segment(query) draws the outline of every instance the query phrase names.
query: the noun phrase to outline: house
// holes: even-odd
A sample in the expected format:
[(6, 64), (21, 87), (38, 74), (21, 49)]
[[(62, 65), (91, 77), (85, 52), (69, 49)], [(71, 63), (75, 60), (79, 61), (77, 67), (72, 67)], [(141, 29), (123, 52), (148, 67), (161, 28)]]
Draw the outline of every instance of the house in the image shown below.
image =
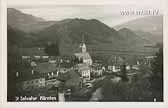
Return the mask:
[(30, 66), (33, 67), (37, 66), (36, 62), (35, 61), (31, 61)]
[(50, 57), (46, 55), (47, 56), (42, 56), (42, 59), (48, 59)]
[(100, 68), (96, 69), (92, 69), (92, 71), (91, 71), (94, 75), (101, 76), (103, 75), (103, 70)]
[(130, 65), (126, 65), (126, 70), (130, 70), (131, 68), (131, 66)]
[(68, 69), (64, 68), (60, 68), (59, 71), (59, 73), (64, 73), (68, 72)]
[(56, 60), (51, 59), (50, 58), (49, 63), (53, 63), (53, 64), (57, 62)]
[(16, 80), (17, 84), (16, 85), (24, 91), (31, 91), (32, 89), (36, 89), (41, 88), (45, 86), (45, 79), (44, 75), (40, 74), (39, 73), (34, 71), (35, 70), (28, 69), (26, 70), (25, 70), (21, 72), (16, 72)]
[(47, 54), (45, 53), (43, 48), (35, 47), (31, 48), (19, 48), (20, 52), (22, 56), (22, 59), (31, 59), (29, 58), (37, 59), (37, 60), (41, 58), (43, 57), (41, 56), (47, 56)]
[(35, 54), (34, 59), (40, 59), (42, 57), (38, 55), (36, 55)]
[(93, 62), (91, 57), (89, 53), (87, 52), (85, 43), (83, 42), (84, 43), (80, 44), (79, 49), (80, 47), (80, 52), (74, 54), (74, 55), (79, 61), (83, 61), (81, 62), (89, 65), (92, 65)]
[(22, 59), (30, 59), (32, 57), (28, 56), (24, 56), (23, 54)]
[(50, 77), (48, 76), (53, 76), (58, 74), (57, 71), (57, 65), (55, 64), (50, 63), (46, 62), (42, 62), (44, 63), (38, 63), (36, 67), (34, 67), (34, 71), (35, 71), (41, 74), (45, 74), (43, 75)]
[(54, 86), (55, 87), (59, 87), (61, 83), (61, 81), (56, 78), (49, 78), (51, 79), (47, 79), (45, 83), (46, 86), (50, 87)]
[(55, 64), (53, 63), (57, 63), (58, 60), (57, 60), (56, 56), (51, 56), (50, 58), (49, 56), (49, 61), (47, 62), (51, 63)]
[(40, 78), (36, 78), (29, 80), (23, 81), (22, 84), (22, 89), (28, 91), (26, 90), (30, 90), (40, 88), (45, 86), (45, 78), (38, 77)]
[(134, 65), (133, 64), (132, 69), (137, 70), (139, 70), (139, 66), (138, 65)]
[(116, 72), (120, 72), (121, 70), (121, 66), (113, 66), (113, 70), (111, 71)]
[(101, 65), (96, 63), (94, 63), (91, 68), (91, 73), (93, 73), (93, 75), (99, 76), (103, 75), (103, 70)]
[(80, 74), (83, 79), (84, 82), (89, 81), (91, 77), (90, 78), (91, 72), (90, 67), (86, 64), (77, 64), (76, 67), (77, 70)]
[(110, 71), (113, 71), (113, 66), (112, 65), (108, 65), (107, 69)]
[(116, 72), (120, 72), (121, 70), (121, 66), (119, 65), (108, 65), (107, 69), (109, 70), (107, 71)]
[(122, 57), (118, 56), (111, 56), (108, 61), (108, 64), (107, 69), (112, 72), (120, 72), (121, 70), (121, 66), (123, 65), (124, 61)]

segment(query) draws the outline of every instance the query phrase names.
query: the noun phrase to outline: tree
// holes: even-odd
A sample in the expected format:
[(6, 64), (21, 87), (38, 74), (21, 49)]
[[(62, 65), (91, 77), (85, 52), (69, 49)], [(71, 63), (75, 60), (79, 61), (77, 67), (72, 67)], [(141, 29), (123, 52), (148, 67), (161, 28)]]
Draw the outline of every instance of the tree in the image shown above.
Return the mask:
[(163, 79), (163, 48), (160, 48), (158, 53), (156, 53), (156, 56), (153, 60), (151, 65), (152, 69), (151, 68), (152, 72), (152, 76), (155, 77), (160, 78), (158, 79)]
[(128, 81), (129, 80), (127, 76), (126, 67), (126, 66), (127, 65), (123, 64), (122, 68), (121, 72), (122, 70), (122, 80), (124, 81)]
[(79, 61), (79, 63), (83, 63), (83, 58), (80, 58)]
[(128, 81), (129, 80), (127, 76), (126, 65), (125, 61), (125, 57), (122, 59), (124, 59), (121, 70), (122, 74), (122, 80), (124, 81)]
[(59, 46), (57, 43), (53, 43), (46, 45), (45, 49), (45, 53), (46, 53), (50, 56), (59, 56), (60, 55)]
[(151, 64), (151, 68), (152, 74), (150, 78), (151, 83), (151, 87), (153, 91), (153, 93), (157, 99), (157, 101), (163, 101), (163, 47), (160, 48), (158, 53), (156, 53), (156, 56), (153, 60)]
[(109, 79), (105, 79), (105, 80), (101, 82), (103, 82), (102, 87), (102, 93), (103, 97), (102, 101), (135, 101), (133, 102), (140, 101), (153, 101), (153, 96), (151, 95), (151, 91), (149, 87), (150, 84), (147, 78), (141, 78), (141, 79), (135, 82), (130, 83), (126, 82), (122, 82), (114, 83)]

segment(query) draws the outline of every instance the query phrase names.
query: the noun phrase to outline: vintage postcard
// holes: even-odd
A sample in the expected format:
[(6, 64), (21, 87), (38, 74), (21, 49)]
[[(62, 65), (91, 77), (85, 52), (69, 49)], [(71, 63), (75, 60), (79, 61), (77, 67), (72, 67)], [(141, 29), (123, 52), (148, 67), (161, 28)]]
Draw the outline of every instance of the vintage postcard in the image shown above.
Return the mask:
[(7, 91), (6, 102), (165, 102), (164, 95), (164, 58), (163, 50), (164, 44), (163, 36), (164, 24), (163, 20), (164, 16), (164, 9), (161, 0), (122, 0), (112, 1), (108, 4), (98, 3), (97, 2), (89, 4), (85, 3), (81, 4), (77, 3), (61, 4), (53, 0), (7, 0), (7, 5), (6, 9), (7, 13), (6, 23), (7, 39)]

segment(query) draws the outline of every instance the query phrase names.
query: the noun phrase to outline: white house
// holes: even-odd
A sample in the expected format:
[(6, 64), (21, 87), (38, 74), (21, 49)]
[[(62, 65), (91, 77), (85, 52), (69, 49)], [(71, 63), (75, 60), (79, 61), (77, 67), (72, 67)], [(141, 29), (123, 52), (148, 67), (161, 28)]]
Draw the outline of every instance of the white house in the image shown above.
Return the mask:
[(121, 71), (121, 67), (119, 66), (113, 66), (112, 69), (113, 72), (120, 72)]
[(43, 59), (48, 59), (50, 57), (48, 56), (42, 56)]
[(35, 61), (31, 61), (30, 66), (31, 64), (31, 68), (32, 67), (38, 66), (37, 65)]
[(89, 67), (87, 66), (89, 65), (83, 64), (78, 64), (76, 68), (82, 77), (84, 81), (84, 82), (90, 80), (90, 75), (91, 71)]
[(22, 56), (22, 59), (30, 59), (32, 57), (28, 56)]
[(42, 57), (38, 55), (37, 55), (33, 57), (36, 59), (40, 59)]

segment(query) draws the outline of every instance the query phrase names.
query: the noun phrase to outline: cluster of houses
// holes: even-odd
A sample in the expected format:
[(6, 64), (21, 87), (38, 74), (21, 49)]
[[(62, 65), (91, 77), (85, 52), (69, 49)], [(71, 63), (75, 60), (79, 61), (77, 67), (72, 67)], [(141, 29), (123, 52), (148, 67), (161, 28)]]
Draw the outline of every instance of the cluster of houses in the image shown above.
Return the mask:
[[(53, 87), (51, 86), (59, 87), (62, 80), (58, 79), (61, 74), (65, 74), (69, 72), (76, 71), (78, 72), (83, 81), (81, 82), (86, 83), (92, 79), (92, 77), (97, 76), (103, 76), (103, 75), (105, 72), (114, 73), (112, 72), (116, 73), (121, 71), (121, 66), (123, 63), (123, 61), (121, 57), (116, 58), (117, 61), (119, 61), (119, 63), (114, 61), (113, 63), (106, 65), (108, 66), (103, 66), (102, 64), (98, 63), (93, 63), (93, 61), (89, 53), (87, 52), (85, 43), (84, 42), (78, 47), (80, 48), (80, 52), (75, 53), (74, 56), (76, 58), (81, 62), (74, 65), (72, 65), (71, 60), (67, 58), (60, 58), (62, 59), (52, 56), (52, 57), (45, 54), (44, 52), (44, 48), (35, 48), (32, 50), (38, 50), (36, 51), (41, 53), (26, 55), (23, 54), (22, 59), (24, 60), (28, 60), (30, 63), (31, 68), (28, 73), (30, 74), (28, 75), (23, 75), (25, 76), (24, 78), (21, 74), (25, 72), (16, 72), (16, 78), (18, 79), (19, 83), (17, 84), (21, 86), (22, 90), (33, 90), (31, 89), (46, 87), (46, 86)], [(126, 64), (126, 69), (128, 70), (133, 69), (137, 70), (139, 69), (138, 65), (140, 65), (140, 62), (138, 61), (133, 65)], [(40, 59), (45, 60), (42, 62), (36, 62)]]

